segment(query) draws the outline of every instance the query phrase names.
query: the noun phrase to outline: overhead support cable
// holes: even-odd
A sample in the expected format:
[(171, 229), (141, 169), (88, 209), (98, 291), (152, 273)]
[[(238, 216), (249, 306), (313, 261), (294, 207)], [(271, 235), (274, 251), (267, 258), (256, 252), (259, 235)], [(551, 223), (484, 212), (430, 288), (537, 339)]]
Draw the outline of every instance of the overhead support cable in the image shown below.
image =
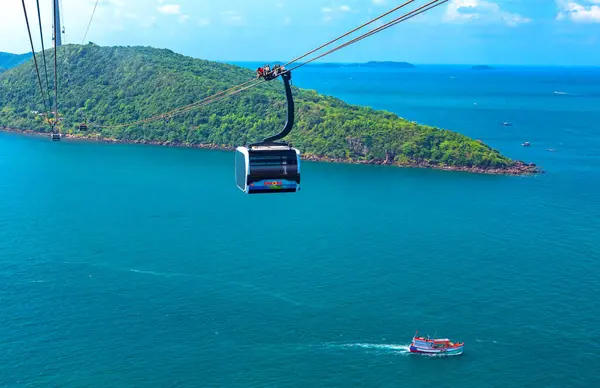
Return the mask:
[(90, 27), (92, 23), (99, 0), (96, 0), (90, 20), (86, 29), (86, 31), (82, 40), (82, 45), (84, 44), (89, 31)]
[(45, 52), (45, 47), (44, 42), (42, 25), (41, 18), (39, 2), (39, 0), (36, 0), (39, 27), (40, 31), (40, 38), (41, 42), (43, 59), (44, 69), (46, 84), (46, 93), (49, 104), (50, 102), (50, 95), (49, 97), (50, 90), (48, 74), (46, 57)]
[(64, 33), (65, 31), (64, 13), (64, 9), (65, 9), (63, 5), (63, 0), (60, 0), (60, 8), (62, 11), (60, 14), (60, 15), (62, 30), (61, 32)]
[(28, 19), (27, 11), (26, 9), (25, 0), (22, 0), (23, 9), (26, 23), (30, 42), (31, 48), (32, 53), (39, 86), (45, 110), (48, 111), (48, 106), (44, 92), (43, 88), (37, 60), (31, 32), (30, 25)]
[(236, 94), (240, 91), (246, 90), (255, 86), (265, 81), (260, 81), (253, 79), (246, 82), (229, 88), (225, 90), (188, 105), (174, 109), (170, 111), (144, 119), (122, 124), (114, 125), (92, 125), (93, 127), (100, 128), (119, 128), (146, 123), (159, 120), (165, 117), (170, 117), (179, 115), (179, 114), (187, 112), (200, 106), (204, 106), (216, 99), (217, 101), (221, 95), (227, 97)]
[[(54, 133), (55, 128), (59, 122), (58, 105), (58, 75), (57, 54), (57, 23), (54, 23), (54, 37), (55, 35), (54, 44), (54, 105), (54, 121), (52, 125), (52, 132)], [(57, 12), (57, 5), (55, 0), (54, 5), (54, 20), (56, 20)], [(60, 134), (60, 126), (59, 129)]]
[[(199, 101), (149, 118), (127, 123), (116, 125), (93, 125), (97, 128), (119, 128), (147, 123), (170, 117), (177, 116), (188, 112), (194, 109), (205, 106), (223, 99), (237, 94), (266, 82), (266, 80), (258, 81), (254, 79), (235, 86)], [(402, 15), (370, 31), (336, 47), (305, 62), (299, 64), (283, 72), (288, 72), (297, 69), (369, 37), (439, 6), (450, 0), (433, 0), (426, 4)], [(394, 12), (414, 2), (416, 0), (410, 0), (379, 16), (343, 35), (287, 63), (285, 66), (292, 64), (321, 49)]]
[(283, 65), (285, 67), (286, 67), (304, 58), (309, 55), (314, 53), (336, 42), (345, 37), (350, 35), (355, 32), (369, 25), (382, 18), (391, 14), (412, 3), (417, 0), (410, 0), (406, 2), (379, 16), (340, 36), (324, 44), (319, 47), (304, 54), (294, 59)]
[(434, 0), (426, 4), (393, 20), (354, 39), (307, 61), (296, 66), (289, 70), (290, 71), (297, 69), (333, 53), (341, 49), (351, 45), (387, 29), (437, 7), (449, 1), (450, 0)]

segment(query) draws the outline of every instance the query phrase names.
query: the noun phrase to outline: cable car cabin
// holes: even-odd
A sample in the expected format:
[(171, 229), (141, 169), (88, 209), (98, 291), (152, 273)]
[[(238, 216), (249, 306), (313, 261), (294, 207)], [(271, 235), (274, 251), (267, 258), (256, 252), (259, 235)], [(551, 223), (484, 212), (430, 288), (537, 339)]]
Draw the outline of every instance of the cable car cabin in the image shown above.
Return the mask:
[(283, 145), (276, 144), (274, 145), (263, 145), (237, 148), (235, 161), (236, 181), (238, 188), (247, 194), (290, 193), (300, 190), (300, 153), (297, 149)]
[(237, 186), (246, 194), (285, 193), (297, 192), (300, 188), (300, 152), (284, 142), (277, 143), (276, 141), (281, 139), (288, 135), (292, 129), (294, 122), (294, 102), (290, 84), (291, 76), (290, 71), (284, 71), (265, 80), (272, 80), (281, 76), (285, 87), (287, 106), (287, 120), (283, 129), (280, 133), (265, 139), (261, 142), (236, 148), (235, 161), (235, 177)]
[(61, 137), (62, 136), (58, 133), (52, 133), (51, 136), (51, 140), (54, 141), (60, 141)]

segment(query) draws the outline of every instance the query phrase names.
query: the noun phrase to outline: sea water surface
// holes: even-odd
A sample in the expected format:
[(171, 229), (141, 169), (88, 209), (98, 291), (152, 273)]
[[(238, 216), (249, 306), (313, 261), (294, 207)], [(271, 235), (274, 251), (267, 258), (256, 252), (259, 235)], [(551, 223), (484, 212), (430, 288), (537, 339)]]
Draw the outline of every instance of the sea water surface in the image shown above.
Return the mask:
[[(55, 143), (43, 138), (0, 133), (0, 387), (387, 387), (423, 385), (441, 387), (591, 387), (600, 385), (598, 329), (600, 321), (600, 73), (598, 69), (561, 69), (505, 68), (478, 72), (456, 67), (427, 67), (411, 70), (306, 68), (294, 74), (294, 83), (355, 103), (393, 111), (407, 119), (456, 130), (487, 142), (510, 157), (539, 164), (547, 173), (532, 177), (492, 176), (394, 167), (304, 163), (302, 192), (292, 195), (244, 197), (233, 184), (233, 154), (226, 152), (67, 141)], [(434, 358), (406, 354), (414, 331), (467, 343), (460, 357)], [(519, 145), (530, 140), (530, 149)]]

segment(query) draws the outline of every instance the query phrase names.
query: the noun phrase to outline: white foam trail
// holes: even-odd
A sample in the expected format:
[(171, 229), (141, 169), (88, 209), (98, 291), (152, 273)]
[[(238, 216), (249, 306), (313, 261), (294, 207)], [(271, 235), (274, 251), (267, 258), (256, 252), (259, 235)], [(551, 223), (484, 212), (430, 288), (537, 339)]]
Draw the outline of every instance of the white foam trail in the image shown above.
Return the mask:
[(423, 354), (409, 353), (410, 345), (394, 344), (385, 344), (363, 343), (350, 343), (348, 344), (326, 344), (330, 347), (339, 348), (360, 348), (378, 352), (379, 353), (383, 353), (399, 355), (409, 355), (413, 354), (416, 356), (436, 358), (441, 358), (457, 356), (462, 354)]
[(371, 349), (375, 349), (396, 350), (404, 350), (408, 351), (409, 349), (409, 345), (387, 344), (382, 344), (360, 343), (356, 343), (354, 344), (349, 344), (346, 346), (351, 347), (357, 347)]
[(494, 340), (488, 340), (490, 341), (486, 340), (476, 339), (476, 342), (481, 343), (491, 343), (498, 344), (498, 341)]
[(152, 275), (159, 276), (163, 275), (164, 277), (164, 274), (160, 274), (156, 272), (152, 271), (147, 271), (134, 269), (130, 269), (130, 271), (135, 273), (142, 274)]
[(330, 344), (330, 346), (341, 348), (359, 348), (391, 353), (398, 354), (409, 354), (409, 345), (397, 344), (385, 344), (363, 343), (351, 343), (347, 344)]
[(108, 269), (115, 271), (125, 271), (144, 275), (148, 275), (167, 278), (180, 277), (203, 279), (218, 280), (226, 284), (251, 290), (256, 292), (287, 303), (296, 306), (304, 306), (314, 308), (316, 308), (316, 306), (297, 301), (277, 292), (267, 290), (252, 284), (235, 281), (229, 281), (224, 279), (220, 279), (203, 275), (190, 273), (186, 274), (178, 273), (167, 273), (131, 268), (122, 268), (114, 267), (101, 263), (77, 262), (65, 262), (62, 264), (75, 265), (84, 265), (96, 268)]
[[(276, 292), (266, 290), (259, 287), (255, 285), (242, 282), (234, 281), (229, 281), (223, 280), (223, 282), (230, 285), (244, 288), (252, 290), (256, 292), (273, 298), (282, 301), (295, 306), (305, 306), (305, 304), (294, 300), (286, 296)], [(193, 277), (202, 279), (206, 279), (207, 277), (202, 275), (192, 274), (165, 273), (159, 272), (135, 269), (129, 269), (129, 271), (135, 273), (139, 274), (156, 276), (165, 277)]]
[(135, 269), (129, 269), (130, 272), (134, 272), (135, 273), (149, 275), (167, 277), (178, 277), (189, 276), (189, 275), (173, 273), (164, 273), (151, 271), (147, 271)]
[(554, 91), (554, 94), (557, 95), (574, 96), (578, 96), (578, 94), (569, 93), (565, 92), (558, 91)]
[(253, 290), (258, 293), (277, 299), (296, 306), (303, 306), (306, 304), (291, 299), (284, 295), (274, 292), (266, 290), (252, 284), (245, 283), (236, 281), (229, 281), (226, 283)]

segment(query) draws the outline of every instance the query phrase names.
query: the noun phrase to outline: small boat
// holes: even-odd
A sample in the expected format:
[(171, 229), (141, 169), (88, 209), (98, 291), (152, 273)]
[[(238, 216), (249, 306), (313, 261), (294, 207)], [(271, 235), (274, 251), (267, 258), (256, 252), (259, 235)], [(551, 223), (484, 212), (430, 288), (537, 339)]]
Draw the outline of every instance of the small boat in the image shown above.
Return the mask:
[(529, 142), (525, 142), (521, 145), (524, 147), (530, 147), (530, 143)]
[(422, 337), (418, 337), (415, 335), (408, 350), (412, 353), (415, 353), (433, 355), (444, 355), (448, 356), (455, 355), (459, 355), (463, 353), (464, 343), (455, 343), (446, 338), (442, 339), (433, 339)]
[(509, 122), (506, 122), (502, 123), (502, 126), (511, 126), (513, 125)]

